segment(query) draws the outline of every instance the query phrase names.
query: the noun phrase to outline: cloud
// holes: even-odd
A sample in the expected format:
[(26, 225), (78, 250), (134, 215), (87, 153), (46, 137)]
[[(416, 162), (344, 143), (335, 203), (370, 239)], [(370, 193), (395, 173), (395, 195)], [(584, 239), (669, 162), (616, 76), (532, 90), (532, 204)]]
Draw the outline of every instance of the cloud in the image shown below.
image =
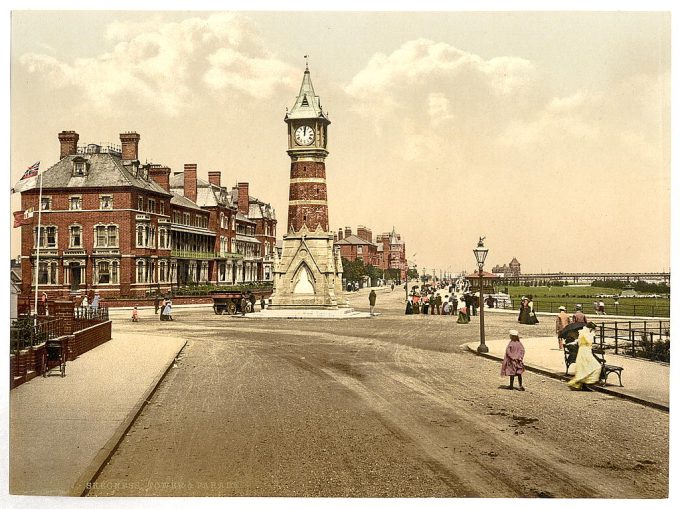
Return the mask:
[(68, 63), (50, 55), (31, 53), (22, 56), (20, 62), (30, 72), (40, 76), (49, 87), (79, 89), (85, 102), (110, 108), (135, 107), (143, 106), (174, 116), (201, 100), (204, 93), (211, 93), (221, 100), (226, 101), (239, 94), (257, 98), (268, 98), (281, 86), (289, 87), (293, 82), (294, 70), (266, 48), (254, 24), (246, 16), (230, 13), (218, 13), (204, 17), (192, 17), (179, 22), (163, 22), (158, 18), (141, 22), (113, 22), (106, 28), (105, 37), (113, 46), (112, 50), (92, 58), (80, 58)]

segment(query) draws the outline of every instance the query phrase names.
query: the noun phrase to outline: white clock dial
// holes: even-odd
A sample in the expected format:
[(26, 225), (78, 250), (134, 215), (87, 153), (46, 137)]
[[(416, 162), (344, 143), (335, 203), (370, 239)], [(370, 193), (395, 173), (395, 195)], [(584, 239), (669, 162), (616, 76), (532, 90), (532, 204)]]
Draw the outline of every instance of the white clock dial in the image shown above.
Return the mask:
[(310, 126), (304, 125), (297, 128), (295, 132), (295, 139), (298, 144), (306, 146), (311, 144), (314, 140), (314, 130)]

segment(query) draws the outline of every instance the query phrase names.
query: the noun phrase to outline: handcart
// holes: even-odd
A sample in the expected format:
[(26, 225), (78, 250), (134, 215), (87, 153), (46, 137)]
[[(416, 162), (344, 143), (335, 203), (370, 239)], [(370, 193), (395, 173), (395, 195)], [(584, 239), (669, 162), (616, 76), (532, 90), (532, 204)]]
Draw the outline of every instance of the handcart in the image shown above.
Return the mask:
[(46, 342), (43, 353), (42, 364), (43, 377), (46, 377), (48, 372), (52, 369), (58, 367), (62, 378), (65, 376), (66, 363), (67, 357), (67, 338), (48, 339)]

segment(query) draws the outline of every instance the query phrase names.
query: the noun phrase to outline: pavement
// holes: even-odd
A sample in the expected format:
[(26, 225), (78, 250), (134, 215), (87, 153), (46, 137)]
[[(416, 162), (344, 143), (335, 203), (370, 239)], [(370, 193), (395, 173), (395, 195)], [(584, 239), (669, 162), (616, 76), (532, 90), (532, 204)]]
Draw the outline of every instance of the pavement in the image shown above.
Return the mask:
[[(112, 340), (67, 363), (65, 379), (52, 372), (46, 378), (38, 377), (10, 391), (10, 466), (9, 485), (11, 495), (55, 495), (78, 496), (87, 493), (87, 484), (95, 478), (110, 458), (136, 418), (186, 344), (186, 340), (168, 335), (140, 334), (121, 332), (115, 328)], [(610, 375), (608, 386), (593, 389), (667, 411), (669, 407), (669, 366), (662, 364), (608, 353), (607, 363), (623, 367), (623, 387), (619, 387), (616, 375)], [(564, 359), (555, 337), (526, 337), (521, 340), (526, 348), (525, 363), (528, 370), (557, 378), (564, 378)], [(501, 363), (507, 340), (487, 340), (489, 352), (483, 355)], [(469, 350), (476, 352), (477, 342), (465, 344)], [(525, 383), (530, 391), (532, 377), (527, 377)], [(35, 472), (50, 472), (37, 479)], [(128, 312), (121, 310), (120, 317), (127, 317)]]
[[(623, 387), (619, 386), (618, 378), (614, 373), (610, 374), (605, 386), (597, 385), (591, 386), (594, 390), (628, 399), (648, 406), (669, 411), (669, 395), (670, 365), (621, 355), (606, 351), (606, 364), (623, 367), (622, 378)], [(523, 337), (521, 340), (525, 348), (524, 364), (527, 370), (553, 377), (568, 380), (573, 376), (575, 367), (572, 363), (569, 369), (569, 375), (565, 375), (565, 367), (563, 351), (559, 350), (556, 337)], [(482, 356), (502, 362), (508, 341), (504, 340), (485, 341), (489, 351)], [(478, 341), (464, 345), (471, 351), (477, 353)], [(525, 380), (525, 384), (528, 388), (532, 382)]]
[[(47, 495), (80, 496), (109, 458), (186, 343), (184, 339), (168, 336), (124, 334), (114, 332), (111, 340), (67, 363), (65, 378), (60, 377), (54, 369), (46, 378), (38, 377), (10, 391), (9, 492), (15, 495)], [(50, 472), (38, 479), (35, 472)]]

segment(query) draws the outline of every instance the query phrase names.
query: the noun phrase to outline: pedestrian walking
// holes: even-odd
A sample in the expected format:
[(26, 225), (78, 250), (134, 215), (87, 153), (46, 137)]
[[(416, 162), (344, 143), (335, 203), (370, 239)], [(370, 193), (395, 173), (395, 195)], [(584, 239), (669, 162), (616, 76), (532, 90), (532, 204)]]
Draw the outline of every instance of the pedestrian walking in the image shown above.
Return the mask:
[(458, 306), (459, 300), (456, 294), (452, 294), (450, 298), (451, 306), (450, 310), (451, 316), (456, 316), (458, 312), (457, 310)]
[(376, 293), (372, 288), (369, 294), (369, 305), (370, 315), (373, 316), (376, 314), (374, 312), (375, 308), (377, 296)]
[(132, 315), (132, 321), (134, 322), (138, 322), (138, 310), (136, 306), (133, 308)]
[(172, 312), (172, 304), (171, 300), (168, 300), (164, 308), (163, 313), (166, 317), (166, 320), (173, 321)]
[(442, 308), (442, 315), (449, 315), (450, 311), (450, 306), (449, 297), (447, 294), (444, 299), (443, 305)]
[(605, 310), (605, 304), (601, 299), (598, 304), (598, 311), (600, 315), (606, 315)]
[(253, 292), (250, 292), (249, 300), (250, 306), (250, 311), (254, 313), (255, 309), (256, 298)]
[(266, 305), (265, 302), (264, 298), (265, 297), (261, 296), (260, 301), (261, 310), (264, 310)]
[(393, 282), (391, 285), (391, 291), (395, 290), (394, 289), (394, 285), (395, 286)]
[(539, 322), (534, 309), (533, 297), (529, 294), (528, 298), (529, 318), (529, 324), (532, 325), (538, 324)]
[(458, 315), (457, 323), (462, 324), (466, 324), (470, 322), (470, 318), (468, 313), (468, 309), (466, 305), (464, 296), (460, 296), (457, 307)]
[(574, 323), (582, 323), (587, 324), (588, 320), (586, 316), (582, 311), (582, 306), (581, 304), (577, 304), (575, 308), (575, 312), (572, 316), (571, 322)]
[(441, 314), (441, 310), (442, 300), (441, 294), (437, 293), (435, 298), (436, 314), (439, 315)]
[(167, 304), (168, 300), (167, 298), (163, 298), (159, 310), (160, 308), (160, 321), (166, 321), (167, 319), (166, 315), (164, 313), (165, 308)]
[(564, 342), (560, 335), (563, 329), (570, 323), (570, 319), (566, 312), (566, 306), (560, 306), (558, 315), (556, 317), (556, 332), (558, 343), (559, 350), (563, 350)]
[(81, 306), (85, 311), (88, 307), (88, 298), (85, 294), (81, 302)]
[(405, 313), (407, 315), (412, 315), (413, 313), (413, 309), (412, 298), (410, 297), (407, 298)]
[(244, 316), (245, 316), (247, 308), (248, 302), (245, 296), (245, 294), (242, 294), (240, 301), (241, 311), (241, 315)]
[(589, 322), (587, 327), (581, 328), (578, 340), (578, 350), (575, 365), (576, 366), (574, 376), (567, 384), (571, 388), (576, 390), (589, 388), (588, 386), (598, 382), (602, 370), (602, 366), (592, 353), (592, 346), (594, 339), (594, 331), (596, 327), (594, 323)]
[(517, 330), (509, 330), (510, 341), (507, 346), (501, 368), (501, 376), (510, 376), (510, 384), (506, 388), (510, 390), (514, 389), (514, 379), (517, 375), (519, 386), (517, 390), (524, 391), (522, 376), (524, 369), (523, 361), (525, 350), (523, 345), (520, 340), (519, 333)]
[(429, 308), (429, 296), (425, 295), (422, 300), (421, 314), (426, 315), (428, 314)]
[(99, 291), (96, 291), (94, 297), (90, 306), (91, 309), (96, 311), (99, 307), (100, 301), (100, 296)]
[(521, 324), (530, 324), (530, 309), (528, 305), (529, 301), (527, 297), (523, 296), (521, 300), (519, 312), (518, 321)]
[(161, 299), (159, 294), (156, 294), (154, 301), (155, 314), (158, 314)]

